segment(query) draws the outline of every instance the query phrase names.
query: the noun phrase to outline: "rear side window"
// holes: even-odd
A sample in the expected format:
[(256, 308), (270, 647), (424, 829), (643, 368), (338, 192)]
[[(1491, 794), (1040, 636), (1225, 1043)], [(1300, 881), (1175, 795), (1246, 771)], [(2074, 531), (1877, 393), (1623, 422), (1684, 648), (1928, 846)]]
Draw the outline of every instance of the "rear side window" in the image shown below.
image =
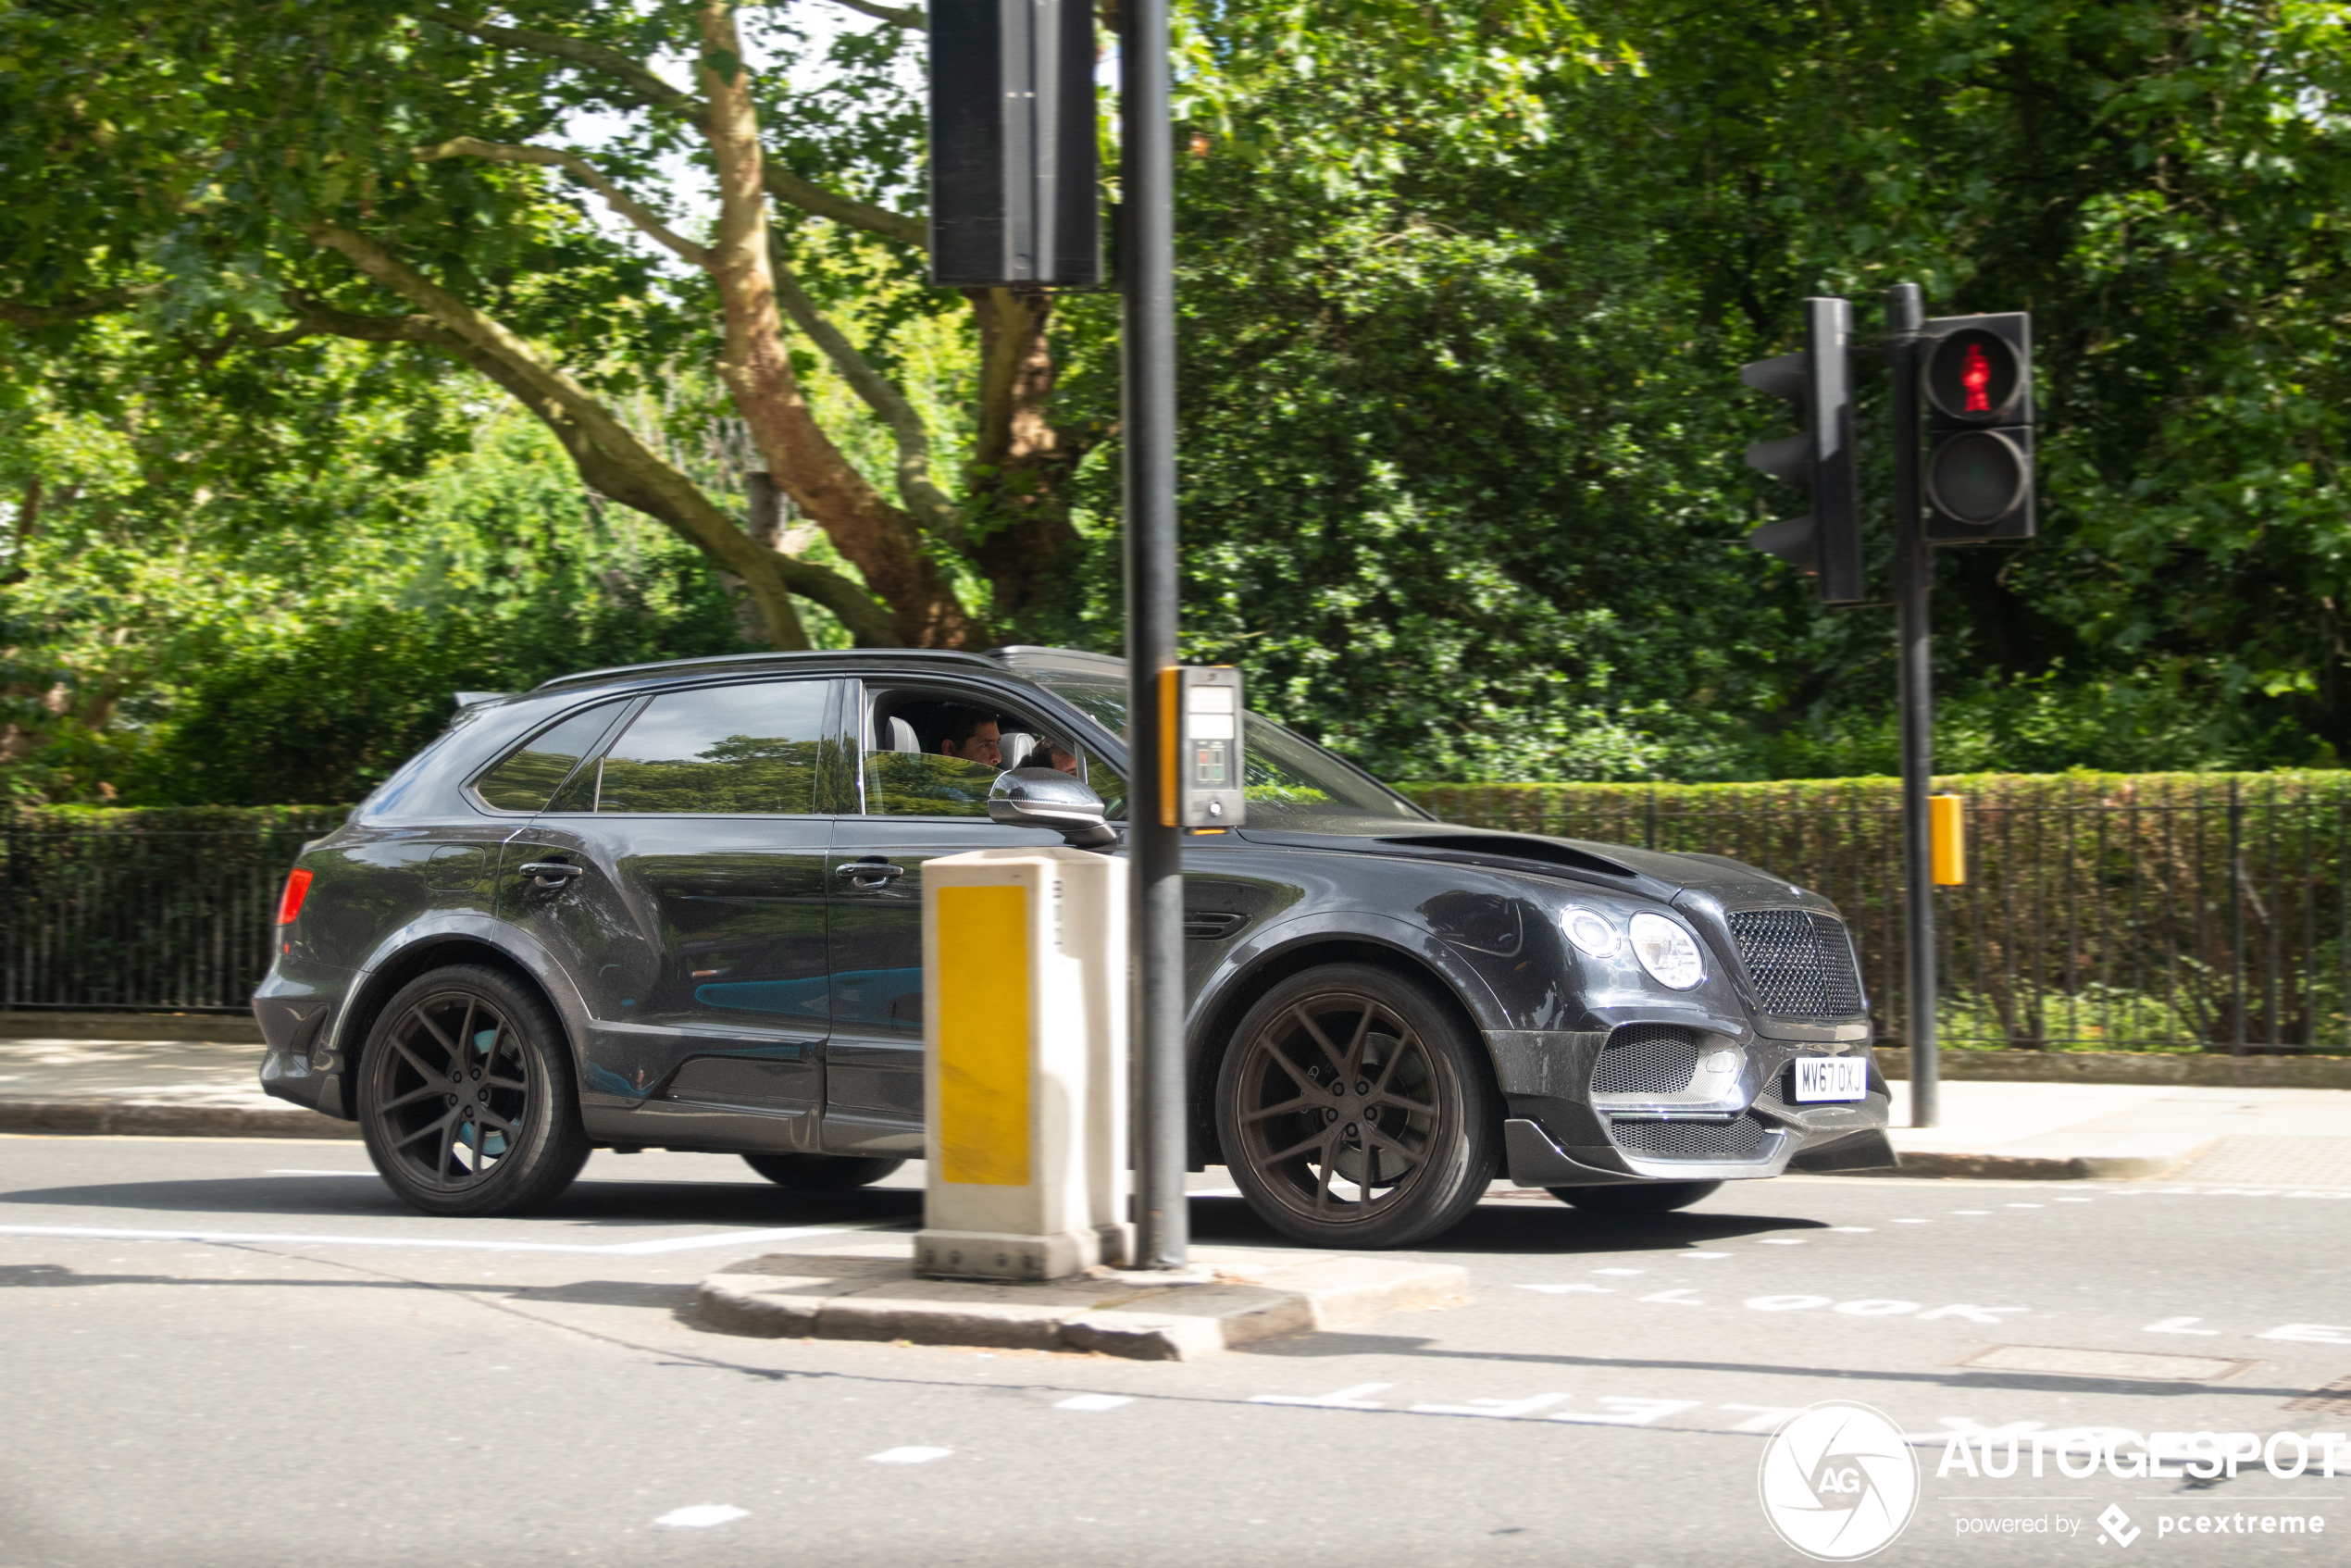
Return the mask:
[(824, 743), (829, 681), (806, 680), (707, 688), (670, 692), (656, 698), (635, 718), (604, 756), (591, 809), (602, 814), (808, 814), (814, 812), (817, 772)]
[(544, 809), (556, 790), (584, 758), (591, 753), (616, 718), (626, 699), (604, 703), (569, 716), (542, 730), (510, 753), (479, 779), (474, 790), (486, 803), (500, 811), (535, 813)]

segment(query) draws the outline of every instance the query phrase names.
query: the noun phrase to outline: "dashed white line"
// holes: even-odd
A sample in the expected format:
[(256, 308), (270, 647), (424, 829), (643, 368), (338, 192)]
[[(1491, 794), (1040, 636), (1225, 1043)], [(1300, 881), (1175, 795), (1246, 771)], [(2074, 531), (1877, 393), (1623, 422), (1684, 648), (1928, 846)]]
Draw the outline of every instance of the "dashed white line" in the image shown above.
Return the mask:
[(890, 1449), (868, 1456), (868, 1462), (895, 1464), (919, 1464), (948, 1457), (954, 1451), (951, 1449), (921, 1446), (904, 1446)]
[(658, 1526), (705, 1528), (726, 1524), (748, 1516), (748, 1511), (728, 1504), (682, 1506), (653, 1521)]
[(1133, 1402), (1132, 1397), (1106, 1394), (1080, 1394), (1058, 1401), (1052, 1408), (1076, 1412), (1103, 1412), (1118, 1408)]
[(1605, 1276), (1628, 1276), (1639, 1275), (1647, 1271), (1635, 1268), (1611, 1267), (1596, 1269), (1591, 1271), (1596, 1274)]
[(799, 1239), (850, 1231), (908, 1228), (908, 1221), (877, 1220), (662, 1238), (632, 1242), (597, 1245), (459, 1238), (245, 1232), (20, 1226), (0, 1226), (0, 1235), (78, 1238), (168, 1240), (217, 1244), (272, 1244), (292, 1246), (352, 1246), (616, 1256), (641, 1256), (733, 1245)]
[(1805, 1244), (1804, 1238), (1757, 1238), (1758, 1244), (1777, 1245), (1800, 1245)]

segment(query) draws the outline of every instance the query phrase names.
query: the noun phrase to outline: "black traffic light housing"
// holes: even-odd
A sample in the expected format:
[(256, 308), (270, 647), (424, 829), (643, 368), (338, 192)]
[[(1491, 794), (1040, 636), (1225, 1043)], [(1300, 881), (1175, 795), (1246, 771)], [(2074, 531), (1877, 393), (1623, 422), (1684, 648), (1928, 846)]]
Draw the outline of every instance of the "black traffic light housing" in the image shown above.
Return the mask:
[(944, 287), (1093, 287), (1101, 278), (1093, 9), (1089, 0), (935, 0), (928, 10), (931, 280)]
[(1921, 393), (1928, 413), (1928, 449), (1921, 473), (1929, 540), (1939, 546), (2029, 539), (2035, 533), (2034, 410), (2030, 314), (2009, 313), (1931, 319), (1923, 323), (1919, 351)]
[(1747, 385), (1794, 403), (1801, 429), (1797, 434), (1756, 444), (1745, 454), (1748, 465), (1810, 490), (1812, 504), (1810, 515), (1769, 523), (1748, 537), (1750, 547), (1783, 559), (1816, 577), (1820, 599), (1826, 604), (1858, 604), (1867, 599), (1860, 539), (1858, 471), (1848, 353), (1849, 308), (1843, 298), (1819, 297), (1805, 299), (1806, 345), (1801, 353), (1748, 364), (1740, 372)]

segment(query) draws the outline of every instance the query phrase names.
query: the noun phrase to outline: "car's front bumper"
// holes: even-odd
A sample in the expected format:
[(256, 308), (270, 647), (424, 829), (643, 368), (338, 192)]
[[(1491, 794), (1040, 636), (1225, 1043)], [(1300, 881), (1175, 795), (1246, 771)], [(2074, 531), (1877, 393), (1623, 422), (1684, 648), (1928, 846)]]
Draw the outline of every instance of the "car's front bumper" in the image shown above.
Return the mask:
[(1820, 1171), (1890, 1167), (1897, 1160), (1885, 1130), (1890, 1122), (1890, 1091), (1872, 1059), (1863, 1101), (1800, 1104), (1792, 1101), (1792, 1062), (1801, 1056), (1870, 1054), (1867, 1041), (1813, 1042), (1750, 1036), (1735, 1043), (1741, 1059), (1735, 1085), (1712, 1097), (1602, 1095), (1593, 1093), (1594, 1070), (1610, 1031), (1489, 1031), (1487, 1036), (1506, 1101), (1505, 1153), (1510, 1178), (1523, 1187), (1576, 1187), (1656, 1180), (1734, 1180), (1775, 1176), (1789, 1169)]

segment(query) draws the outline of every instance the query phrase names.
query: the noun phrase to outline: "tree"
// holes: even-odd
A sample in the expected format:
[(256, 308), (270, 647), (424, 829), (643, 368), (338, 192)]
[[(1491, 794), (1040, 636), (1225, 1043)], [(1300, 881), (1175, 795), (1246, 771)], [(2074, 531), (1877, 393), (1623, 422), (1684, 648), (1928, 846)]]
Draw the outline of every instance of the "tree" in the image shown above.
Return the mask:
[[(0, 136), (0, 321), (64, 355), (94, 319), (119, 314), (218, 363), (324, 336), (422, 348), (490, 378), (548, 428), (592, 490), (656, 518), (745, 585), (776, 646), (806, 646), (794, 596), (824, 604), (861, 642), (956, 646), (986, 641), (988, 613), (1013, 616), (1050, 597), (1051, 561), (1076, 540), (1058, 491), (1084, 444), (1051, 423), (1050, 302), (998, 289), (964, 299), (981, 362), (970, 456), (959, 487), (942, 479), (914, 402), (824, 309), (819, 294), (894, 292), (900, 317), (938, 307), (914, 292), (922, 221), (890, 205), (915, 189), (918, 133), (900, 66), (920, 16), (873, 6), (884, 25), (816, 44), (794, 17), (763, 13), (747, 42), (734, 5), (707, 0), (657, 6), (516, 4), (492, 19), (450, 7), (317, 0), (192, 8), (138, 2), (98, 8), (36, 0), (0, 9), (0, 56), (10, 63)], [(618, 416), (614, 400), (678, 355), (707, 355), (777, 484), (864, 580), (766, 548)], [(896, 451), (888, 491), (862, 470), (811, 405), (808, 356), (787, 342), (785, 317), (889, 431)], [(703, 171), (716, 197), (705, 236), (692, 238), (648, 192), (682, 165)], [(591, 200), (675, 258), (674, 275), (594, 227)], [(584, 116), (605, 125), (594, 160), (564, 139)], [(830, 83), (810, 90), (790, 80), (797, 68), (829, 70)], [(977, 576), (993, 596), (975, 609), (962, 581)], [(678, 61), (691, 85), (677, 84), (646, 60)]]

